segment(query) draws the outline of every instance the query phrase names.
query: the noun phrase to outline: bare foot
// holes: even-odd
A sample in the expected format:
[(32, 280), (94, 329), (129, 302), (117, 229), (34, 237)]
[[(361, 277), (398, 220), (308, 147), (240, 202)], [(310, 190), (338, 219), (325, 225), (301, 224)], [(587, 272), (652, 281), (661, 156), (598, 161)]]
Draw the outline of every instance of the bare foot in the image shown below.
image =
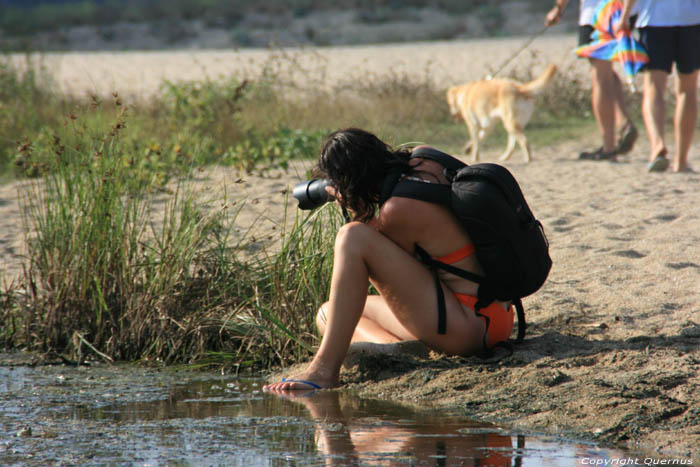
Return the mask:
[(692, 174), (696, 171), (691, 167), (688, 165), (684, 165), (686, 166), (678, 167), (674, 167), (673, 172), (678, 173), (688, 173)]
[(315, 390), (331, 388), (338, 385), (338, 376), (332, 377), (327, 374), (329, 372), (321, 371), (317, 372), (308, 370), (307, 371), (288, 378), (284, 378), (279, 382), (263, 386), (263, 391), (283, 394), (290, 391), (305, 390)]

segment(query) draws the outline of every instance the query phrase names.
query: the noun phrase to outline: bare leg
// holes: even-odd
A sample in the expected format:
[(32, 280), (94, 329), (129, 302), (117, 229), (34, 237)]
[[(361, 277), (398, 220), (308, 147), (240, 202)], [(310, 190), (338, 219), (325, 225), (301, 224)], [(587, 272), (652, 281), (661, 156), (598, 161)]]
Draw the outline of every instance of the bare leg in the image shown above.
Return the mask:
[(650, 151), (649, 160), (652, 161), (660, 154), (665, 153), (666, 149), (664, 138), (664, 124), (666, 116), (664, 96), (668, 75), (664, 70), (650, 70), (644, 73), (644, 84), (642, 110), (643, 117), (650, 144)]
[[(310, 381), (322, 387), (333, 387), (338, 384), (339, 372), (358, 323), (367, 309), (367, 289), (370, 279), (382, 296), (387, 308), (395, 318), (394, 320), (372, 300), (376, 317), (370, 309), (367, 316), (398, 339), (418, 338), (433, 349), (450, 354), (469, 354), (480, 350), (486, 324), (472, 311), (463, 307), (449, 290), (444, 287), (448, 328), (446, 334), (437, 334), (437, 314), (434, 283), (430, 272), (414, 258), (389, 239), (371, 227), (354, 221), (341, 228), (336, 239), (334, 254), (334, 264), (330, 295), (327, 307), (327, 323), (319, 349), (306, 370), (294, 376), (294, 379)], [(307, 384), (288, 381), (265, 386), (265, 390), (276, 392), (310, 388)], [(395, 327), (393, 323), (400, 323), (400, 327)]]
[(676, 81), (676, 104), (674, 120), (675, 152), (674, 165), (673, 170), (677, 172), (688, 168), (688, 155), (698, 117), (698, 103), (697, 99), (698, 71), (688, 74), (678, 74)]
[[(381, 344), (385, 344), (418, 339), (406, 329), (391, 311), (383, 297), (376, 295), (369, 295), (367, 299), (363, 313), (359, 320), (352, 337), (351, 342), (369, 342)], [(327, 323), (327, 310), (329, 306), (328, 301), (319, 308), (316, 321), (318, 329), (321, 335), (325, 334)]]
[[(615, 72), (610, 61), (594, 59), (590, 59), (592, 83), (592, 108), (603, 142), (603, 152), (612, 152), (616, 146), (616, 123), (620, 125), (627, 121), (627, 117), (624, 108), (622, 86), (619, 78)], [(621, 120), (616, 121), (616, 117)]]
[(613, 70), (611, 74), (611, 78), (615, 107), (615, 122), (618, 129), (631, 121), (628, 114), (625, 101), (625, 96), (622, 81), (616, 72)]

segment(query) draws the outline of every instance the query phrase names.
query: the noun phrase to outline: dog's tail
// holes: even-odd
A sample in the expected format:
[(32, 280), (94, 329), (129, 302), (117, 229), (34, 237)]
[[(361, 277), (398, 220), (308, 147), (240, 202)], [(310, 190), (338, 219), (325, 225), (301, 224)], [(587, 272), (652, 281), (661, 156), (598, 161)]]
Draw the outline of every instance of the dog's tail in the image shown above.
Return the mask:
[(544, 90), (549, 84), (553, 78), (557, 70), (557, 68), (554, 64), (550, 64), (541, 75), (532, 81), (524, 84), (521, 84), (518, 88), (521, 92), (527, 95), (534, 96), (538, 94)]

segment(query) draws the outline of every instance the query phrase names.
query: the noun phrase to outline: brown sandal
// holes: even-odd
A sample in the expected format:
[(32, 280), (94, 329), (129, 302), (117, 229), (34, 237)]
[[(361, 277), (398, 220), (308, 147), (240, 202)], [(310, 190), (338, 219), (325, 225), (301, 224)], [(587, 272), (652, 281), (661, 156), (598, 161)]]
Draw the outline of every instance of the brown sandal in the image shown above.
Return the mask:
[(579, 154), (579, 160), (594, 160), (598, 161), (607, 160), (615, 160), (615, 156), (617, 155), (617, 150), (613, 150), (608, 152), (605, 152), (602, 147), (601, 147), (591, 152), (583, 152)]
[(617, 146), (616, 150), (617, 154), (626, 154), (631, 151), (638, 137), (638, 130), (632, 123), (628, 121), (622, 129), (620, 139)]

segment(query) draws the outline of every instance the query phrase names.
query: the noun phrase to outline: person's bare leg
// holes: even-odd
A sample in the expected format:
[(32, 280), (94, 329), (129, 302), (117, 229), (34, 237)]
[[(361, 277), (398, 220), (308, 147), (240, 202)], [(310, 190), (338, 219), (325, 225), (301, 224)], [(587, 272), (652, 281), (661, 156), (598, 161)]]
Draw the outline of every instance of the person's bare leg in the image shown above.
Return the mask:
[[(367, 299), (362, 315), (359, 320), (352, 337), (351, 342), (368, 342), (382, 344), (394, 343), (404, 341), (417, 339), (398, 320), (392, 312), (382, 297), (377, 295), (369, 295)], [(316, 322), (319, 332), (323, 337), (327, 324), (327, 310), (329, 306), (328, 301), (320, 307), (316, 318)]]
[(666, 149), (664, 138), (664, 124), (666, 116), (664, 95), (667, 81), (668, 74), (662, 70), (648, 70), (644, 75), (642, 114), (650, 144), (650, 150), (649, 159), (651, 163), (659, 154), (665, 153)]
[[(486, 325), (475, 313), (465, 310), (452, 294), (444, 287), (448, 328), (445, 334), (437, 334), (437, 312), (435, 304), (435, 286), (430, 272), (414, 258), (372, 227), (354, 221), (341, 228), (336, 239), (334, 254), (334, 264), (330, 295), (327, 310), (327, 322), (320, 346), (307, 369), (296, 375), (293, 379), (309, 381), (322, 387), (333, 387), (338, 384), (339, 372), (358, 323), (365, 309), (370, 278), (396, 319), (402, 325), (399, 330), (391, 329), (388, 318), (378, 324), (400, 338), (400, 329), (407, 331), (406, 338), (414, 336), (433, 349), (451, 354), (463, 354), (475, 352), (481, 348)], [(265, 390), (276, 392), (298, 389), (309, 389), (309, 384), (287, 381), (266, 386)]]
[(616, 146), (616, 111), (618, 106), (616, 102), (617, 92), (615, 80), (613, 76), (616, 75), (612, 67), (612, 62), (603, 60), (594, 59), (590, 59), (591, 66), (592, 88), (592, 109), (601, 135), (603, 140), (603, 152), (610, 152), (614, 150)]
[(618, 74), (613, 70), (611, 74), (611, 87), (613, 94), (616, 128), (619, 129), (629, 123), (632, 123), (627, 111), (623, 84)]
[(698, 70), (689, 74), (678, 74), (676, 80), (676, 103), (674, 119), (675, 153), (673, 170), (677, 172), (688, 168), (688, 154), (692, 143), (693, 135), (696, 126), (698, 115), (698, 106), (697, 94), (698, 78)]

